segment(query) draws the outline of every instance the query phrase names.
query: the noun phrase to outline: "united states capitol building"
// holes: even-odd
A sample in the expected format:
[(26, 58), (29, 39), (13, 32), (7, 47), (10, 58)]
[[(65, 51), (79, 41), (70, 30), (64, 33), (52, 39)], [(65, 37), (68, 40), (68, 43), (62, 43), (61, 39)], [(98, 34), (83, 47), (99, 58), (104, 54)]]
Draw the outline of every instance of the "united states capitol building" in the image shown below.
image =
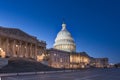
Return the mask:
[(94, 67), (107, 67), (109, 63), (108, 62), (108, 58), (95, 58), (91, 57), (85, 52), (76, 52), (76, 45), (74, 40), (70, 32), (67, 30), (66, 25), (65, 23), (62, 24), (62, 28), (59, 32), (56, 37), (55, 42), (53, 45), (53, 48), (47, 49), (46, 46), (47, 43), (44, 41), (38, 40), (37, 37), (32, 36), (26, 33), (19, 29), (13, 28), (8, 28), (0, 26), (0, 66), (3, 63), (1, 59), (3, 59), (13, 57), (31, 58), (44, 64), (55, 68), (69, 68), (73, 69), (80, 68), (87, 68), (91, 66)]

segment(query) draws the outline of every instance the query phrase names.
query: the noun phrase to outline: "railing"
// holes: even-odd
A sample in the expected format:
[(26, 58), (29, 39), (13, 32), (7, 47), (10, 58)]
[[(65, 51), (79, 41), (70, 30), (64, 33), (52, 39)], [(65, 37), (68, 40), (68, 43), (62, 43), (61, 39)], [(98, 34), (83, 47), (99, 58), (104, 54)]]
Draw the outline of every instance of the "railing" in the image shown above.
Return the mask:
[(29, 75), (34, 75), (45, 74), (52, 73), (56, 73), (69, 72), (80, 71), (78, 70), (61, 70), (59, 71), (47, 71), (35, 72), (27, 72), (15, 73), (0, 73), (0, 77), (11, 76), (16, 76)]
[[(48, 71), (34, 72), (30, 72), (16, 73), (4, 73), (0, 74), (0, 80), (40, 80), (39, 77), (36, 77), (32, 75), (37, 75), (48, 74), (61, 73), (67, 72), (66, 73), (78, 71), (80, 70), (62, 70), (60, 71)], [(30, 76), (28, 78), (24, 77), (26, 76)]]

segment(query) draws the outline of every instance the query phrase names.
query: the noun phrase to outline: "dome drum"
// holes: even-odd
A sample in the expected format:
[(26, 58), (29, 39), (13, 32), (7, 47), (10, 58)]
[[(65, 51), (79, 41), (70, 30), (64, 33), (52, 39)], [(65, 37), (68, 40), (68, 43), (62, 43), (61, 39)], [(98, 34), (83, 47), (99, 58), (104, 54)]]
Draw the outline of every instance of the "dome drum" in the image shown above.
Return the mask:
[(55, 49), (59, 49), (65, 51), (71, 52), (75, 52), (75, 49), (76, 47), (70, 44), (66, 44), (64, 45), (63, 43), (62, 45), (58, 45), (54, 46)]

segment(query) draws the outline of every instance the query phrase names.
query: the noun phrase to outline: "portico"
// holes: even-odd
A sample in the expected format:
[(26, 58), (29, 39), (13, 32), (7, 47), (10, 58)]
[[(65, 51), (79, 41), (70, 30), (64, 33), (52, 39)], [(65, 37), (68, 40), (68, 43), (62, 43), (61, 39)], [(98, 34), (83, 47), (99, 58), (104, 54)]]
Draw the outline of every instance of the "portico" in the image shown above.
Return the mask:
[(39, 41), (36, 37), (29, 35), (26, 33), (18, 29), (12, 28), (8, 28), (0, 27), (0, 56), (4, 58), (5, 57), (21, 57), (32, 58), (37, 59), (37, 55), (39, 55), (39, 52), (46, 52), (44, 51), (46, 47), (46, 43), (43, 41)]

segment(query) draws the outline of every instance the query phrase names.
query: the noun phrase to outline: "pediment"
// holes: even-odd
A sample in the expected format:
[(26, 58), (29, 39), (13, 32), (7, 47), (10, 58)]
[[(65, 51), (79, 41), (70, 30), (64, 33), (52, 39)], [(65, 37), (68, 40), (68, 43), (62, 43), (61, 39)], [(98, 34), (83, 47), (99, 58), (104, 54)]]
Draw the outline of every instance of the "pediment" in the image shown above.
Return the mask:
[(1, 27), (0, 25), (0, 32), (7, 35), (11, 35), (15, 37), (15, 36), (21, 38), (21, 39), (25, 39), (29, 41), (29, 40), (36, 41), (37, 41), (36, 37), (30, 35), (19, 29), (15, 28), (11, 28)]

